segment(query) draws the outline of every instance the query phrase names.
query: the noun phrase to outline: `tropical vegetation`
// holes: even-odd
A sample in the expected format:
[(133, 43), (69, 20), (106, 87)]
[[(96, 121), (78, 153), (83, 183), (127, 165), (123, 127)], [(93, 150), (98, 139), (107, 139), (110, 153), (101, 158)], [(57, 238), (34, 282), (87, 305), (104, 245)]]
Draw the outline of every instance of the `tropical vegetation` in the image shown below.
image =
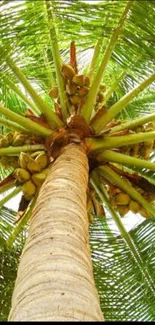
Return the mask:
[[(0, 90), (0, 172), (1, 177), (0, 188), (1, 200), (0, 235), (1, 275), (0, 293), (1, 301), (1, 320), (103, 320), (103, 314), (106, 321), (155, 321), (155, 288), (154, 263), (155, 259), (154, 246), (155, 190), (154, 161), (155, 139), (154, 87), (155, 83), (154, 62), (155, 55), (154, 42), (155, 29), (154, 24), (155, 8), (153, 0), (119, 0), (88, 1), (72, 0), (9, 1), (3, 0), (0, 5), (1, 9), (0, 60), (1, 67)], [(5, 203), (20, 193), (21, 197), (17, 211), (5, 207)], [(141, 222), (128, 232), (125, 225), (126, 217), (137, 220), (137, 216), (141, 216)], [(115, 230), (110, 226), (115, 223)]]

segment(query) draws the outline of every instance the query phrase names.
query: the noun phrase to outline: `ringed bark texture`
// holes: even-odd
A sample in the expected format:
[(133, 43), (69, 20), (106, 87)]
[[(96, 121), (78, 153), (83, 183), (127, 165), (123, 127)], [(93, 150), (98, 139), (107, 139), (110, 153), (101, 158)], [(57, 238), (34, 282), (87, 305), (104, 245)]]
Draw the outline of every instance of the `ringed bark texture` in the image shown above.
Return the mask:
[(12, 299), (12, 306), (9, 317), (9, 321), (103, 321), (103, 315), (101, 311), (97, 292), (94, 281), (90, 250), (89, 246), (88, 219), (86, 207), (86, 195), (88, 180), (88, 164), (87, 157), (82, 147), (74, 144), (70, 144), (65, 147), (60, 155), (51, 167), (50, 171), (47, 178), (40, 191), (31, 219), (28, 237), (22, 255), (18, 270), (17, 278)]

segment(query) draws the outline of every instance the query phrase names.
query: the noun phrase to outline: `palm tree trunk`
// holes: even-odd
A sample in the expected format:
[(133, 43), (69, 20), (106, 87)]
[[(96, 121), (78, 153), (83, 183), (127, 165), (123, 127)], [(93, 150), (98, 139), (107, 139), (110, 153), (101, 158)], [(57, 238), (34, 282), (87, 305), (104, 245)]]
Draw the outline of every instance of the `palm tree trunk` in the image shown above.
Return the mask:
[(88, 229), (89, 225), (86, 207), (88, 178), (88, 164), (87, 157), (84, 150), (81, 146), (73, 144), (68, 144), (63, 150), (52, 166), (47, 178), (40, 191), (32, 216), (30, 224), (29, 233), (21, 258), (12, 300), (12, 306), (9, 317), (9, 321), (92, 321), (103, 321), (103, 315), (101, 311), (97, 292), (94, 281), (89, 243), (89, 236)]

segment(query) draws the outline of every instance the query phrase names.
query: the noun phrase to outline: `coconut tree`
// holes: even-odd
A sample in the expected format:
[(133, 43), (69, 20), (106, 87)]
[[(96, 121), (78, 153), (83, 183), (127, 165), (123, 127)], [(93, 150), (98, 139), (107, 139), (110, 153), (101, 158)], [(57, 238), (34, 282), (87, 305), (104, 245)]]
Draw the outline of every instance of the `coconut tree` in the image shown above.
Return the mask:
[[(10, 3), (2, 2), (1, 55), (1, 100), (0, 107), (2, 131), (0, 142), (1, 172), (2, 176), (0, 192), (6, 194), (0, 203), (1, 207), (21, 191), (22, 195), (13, 229), (8, 229), (10, 214), (6, 209), (2, 209), (2, 254), (3, 268), (7, 269), (5, 264), (6, 256), (12, 256), (14, 262), (21, 249), (14, 251), (18, 244), (22, 245), (22, 233), (26, 230), (26, 240), (20, 259), (8, 320), (18, 320), (39, 321), (44, 320), (101, 321), (105, 319), (123, 320), (144, 319), (154, 320), (153, 304), (155, 292), (153, 270), (154, 262), (153, 239), (155, 211), (154, 204), (154, 149), (155, 129), (154, 122), (155, 114), (151, 105), (154, 99), (153, 86), (155, 75), (153, 68), (154, 52), (152, 48), (154, 27), (153, 20), (154, 7), (152, 1), (108, 1), (93, 4), (82, 1), (47, 1), (14, 3), (13, 8)], [(123, 218), (129, 212), (143, 216), (143, 224), (130, 234), (124, 226)], [(113, 219), (120, 233), (118, 239), (114, 236), (107, 223), (109, 216)], [(128, 300), (126, 307), (130, 310), (127, 317), (118, 312), (120, 299), (124, 304)], [(146, 264), (145, 249), (149, 253)], [(113, 319), (107, 308), (112, 309)], [(107, 268), (111, 273), (111, 278), (107, 273)], [(106, 279), (104, 286), (101, 279)], [(89, 241), (89, 225), (91, 233)]]

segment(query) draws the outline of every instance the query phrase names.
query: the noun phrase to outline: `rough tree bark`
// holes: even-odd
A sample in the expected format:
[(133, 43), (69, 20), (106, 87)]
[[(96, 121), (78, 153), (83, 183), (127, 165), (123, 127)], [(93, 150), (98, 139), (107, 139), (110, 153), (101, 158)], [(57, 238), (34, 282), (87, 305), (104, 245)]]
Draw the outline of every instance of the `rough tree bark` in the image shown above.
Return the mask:
[(94, 281), (90, 251), (89, 245), (88, 218), (86, 208), (88, 176), (88, 163), (86, 154), (81, 146), (74, 144), (70, 144), (65, 147), (60, 155), (51, 167), (50, 171), (47, 178), (40, 191), (31, 219), (28, 237), (21, 257), (14, 291), (12, 299), (12, 307), (9, 316), (9, 321), (77, 321), (103, 321), (103, 315), (101, 311), (97, 292)]

